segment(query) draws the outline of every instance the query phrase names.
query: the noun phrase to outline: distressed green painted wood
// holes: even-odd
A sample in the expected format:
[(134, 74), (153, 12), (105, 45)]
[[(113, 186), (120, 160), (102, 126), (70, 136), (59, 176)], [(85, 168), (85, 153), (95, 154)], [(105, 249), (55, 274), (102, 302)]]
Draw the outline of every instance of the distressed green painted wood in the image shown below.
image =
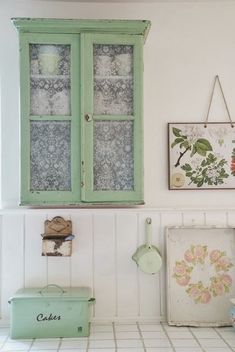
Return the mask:
[[(82, 82), (84, 103), (83, 109), (82, 129), (83, 133), (82, 146), (83, 174), (82, 181), (84, 185), (82, 188), (82, 199), (84, 202), (125, 201), (143, 203), (143, 118), (142, 120), (143, 113), (142, 102), (143, 98), (142, 94), (143, 84), (142, 78), (143, 72), (143, 40), (142, 36), (129, 36), (93, 34), (82, 34), (83, 60), (84, 81)], [(133, 55), (134, 65), (133, 69), (134, 73), (134, 112), (133, 116), (115, 115), (94, 115), (93, 108), (93, 44), (110, 44), (133, 45), (134, 51)], [(93, 135), (94, 133), (93, 128), (95, 120), (118, 121), (133, 121), (134, 125), (134, 190), (116, 191), (118, 190), (100, 190), (98, 191), (93, 189)], [(87, 113), (92, 116), (92, 121), (87, 121), (85, 117)]]
[(150, 21), (146, 20), (96, 20), (74, 19), (55, 19), (33, 18), (12, 18), (12, 21), (16, 28), (21, 32), (25, 32), (34, 33), (32, 32), (41, 33), (97, 33), (120, 34), (124, 35), (128, 34), (135, 35), (142, 35), (146, 39), (151, 25)]
[[(21, 205), (77, 205), (81, 206), (94, 205), (126, 205), (143, 204), (143, 120), (142, 97), (143, 82), (142, 78), (143, 68), (143, 44), (150, 27), (150, 21), (128, 20), (79, 20), (14, 18), (12, 20), (20, 35), (20, 80), (21, 102)], [(133, 116), (118, 115), (95, 115), (90, 123), (84, 119), (86, 113), (93, 115), (93, 57), (92, 46), (94, 42), (104, 44), (130, 44), (134, 46), (134, 109)], [(29, 46), (31, 44), (70, 44), (72, 49), (71, 66), (71, 116), (55, 115), (42, 116), (30, 115), (30, 75)], [(30, 191), (30, 125), (30, 121), (71, 121), (71, 191)], [(134, 125), (134, 191), (93, 191), (93, 121), (114, 121), (133, 121)]]
[[(63, 204), (76, 203), (80, 198), (80, 121), (78, 117), (80, 109), (79, 79), (80, 75), (78, 61), (79, 63), (79, 35), (74, 34), (70, 35), (52, 34), (33, 34), (23, 33), (20, 37), (20, 81), (21, 103), (21, 204)], [(30, 77), (29, 44), (71, 44), (71, 116), (30, 116), (30, 101), (29, 97), (30, 87)], [(35, 191), (30, 190), (30, 121), (71, 121), (71, 191)]]
[(20, 289), (10, 298), (11, 328), (10, 333), (11, 337), (15, 339), (65, 337), (83, 337), (89, 335), (89, 321), (91, 317), (91, 304), (95, 302), (95, 298), (91, 297), (91, 289), (87, 287), (62, 287), (52, 284), (43, 287)]

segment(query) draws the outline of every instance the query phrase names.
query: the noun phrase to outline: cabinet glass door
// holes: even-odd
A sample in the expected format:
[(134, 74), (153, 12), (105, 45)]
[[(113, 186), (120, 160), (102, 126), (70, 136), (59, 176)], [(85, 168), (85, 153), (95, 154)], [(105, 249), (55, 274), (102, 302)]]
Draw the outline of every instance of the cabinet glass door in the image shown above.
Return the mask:
[(116, 191), (125, 190), (125, 191), (134, 189), (134, 174), (133, 135), (133, 121), (114, 121), (98, 120), (94, 122), (94, 133), (93, 156), (93, 187), (94, 191), (103, 191), (112, 190)]
[(89, 92), (85, 101), (85, 116), (88, 112), (89, 119), (85, 119), (84, 126), (84, 145), (89, 138), (92, 142), (88, 149), (83, 152), (85, 163), (83, 200), (108, 201), (141, 201), (142, 194), (140, 178), (142, 173), (141, 156), (137, 141), (141, 139), (141, 80), (142, 57), (141, 50), (141, 38), (126, 36), (120, 40), (118, 36), (110, 35), (105, 37), (101, 35), (87, 35), (85, 41), (86, 54), (90, 59), (86, 66), (86, 72), (90, 70), (87, 77), (91, 77), (89, 84), (84, 82), (86, 86), (86, 92)]
[(70, 77), (71, 59), (71, 45), (55, 44), (29, 44), (30, 66), (30, 114), (33, 115), (71, 115), (71, 81)]
[(25, 75), (21, 77), (21, 83), (22, 101), (26, 103), (22, 107), (22, 141), (26, 141), (22, 145), (23, 164), (22, 169), (23, 202), (29, 199), (36, 204), (38, 202), (53, 203), (74, 202), (78, 200), (80, 195), (79, 152), (79, 120), (77, 115), (80, 107), (78, 101), (79, 74), (78, 67), (79, 54), (78, 35), (30, 35), (25, 34), (22, 39), (22, 61), (25, 60), (21, 71), (25, 70)]
[(71, 125), (70, 121), (39, 121), (31, 121), (30, 126), (30, 189), (38, 191), (71, 191)]
[(133, 45), (94, 44), (93, 48), (94, 82), (94, 101), (93, 103), (95, 115), (133, 115)]
[[(133, 115), (133, 45), (93, 44), (93, 51), (94, 92), (93, 107), (94, 115)], [(98, 120), (94, 122), (93, 169), (93, 187), (95, 191), (102, 190), (133, 190), (134, 184), (133, 165), (134, 167), (133, 152), (133, 125), (132, 121)]]

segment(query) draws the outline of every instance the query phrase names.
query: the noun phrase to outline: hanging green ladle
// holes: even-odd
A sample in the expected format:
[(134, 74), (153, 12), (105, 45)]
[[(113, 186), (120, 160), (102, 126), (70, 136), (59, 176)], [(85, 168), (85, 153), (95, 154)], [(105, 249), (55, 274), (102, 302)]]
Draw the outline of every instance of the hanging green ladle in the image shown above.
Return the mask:
[(162, 265), (162, 260), (161, 255), (157, 247), (152, 245), (152, 219), (150, 218), (146, 218), (145, 224), (146, 236), (146, 243), (138, 248), (132, 257), (132, 258), (143, 273), (154, 274), (158, 272), (160, 269)]

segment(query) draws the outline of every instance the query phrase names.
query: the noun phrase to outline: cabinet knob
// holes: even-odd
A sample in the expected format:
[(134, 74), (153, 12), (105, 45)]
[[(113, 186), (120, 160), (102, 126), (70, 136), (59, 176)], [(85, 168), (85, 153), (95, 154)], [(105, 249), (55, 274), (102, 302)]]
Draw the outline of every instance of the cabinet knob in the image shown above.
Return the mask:
[(89, 113), (85, 114), (85, 118), (87, 122), (93, 121), (92, 120), (92, 114), (87, 114)]

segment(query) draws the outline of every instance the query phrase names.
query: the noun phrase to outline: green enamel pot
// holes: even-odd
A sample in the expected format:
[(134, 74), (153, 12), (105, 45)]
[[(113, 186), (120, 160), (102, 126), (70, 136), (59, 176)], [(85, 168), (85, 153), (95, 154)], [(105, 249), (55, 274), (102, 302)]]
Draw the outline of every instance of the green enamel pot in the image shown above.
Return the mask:
[(152, 245), (152, 222), (151, 218), (147, 218), (145, 223), (146, 229), (146, 243), (138, 248), (132, 257), (133, 261), (134, 260), (141, 271), (148, 274), (153, 274), (157, 273), (160, 269), (162, 265), (162, 258), (160, 253), (157, 247)]

